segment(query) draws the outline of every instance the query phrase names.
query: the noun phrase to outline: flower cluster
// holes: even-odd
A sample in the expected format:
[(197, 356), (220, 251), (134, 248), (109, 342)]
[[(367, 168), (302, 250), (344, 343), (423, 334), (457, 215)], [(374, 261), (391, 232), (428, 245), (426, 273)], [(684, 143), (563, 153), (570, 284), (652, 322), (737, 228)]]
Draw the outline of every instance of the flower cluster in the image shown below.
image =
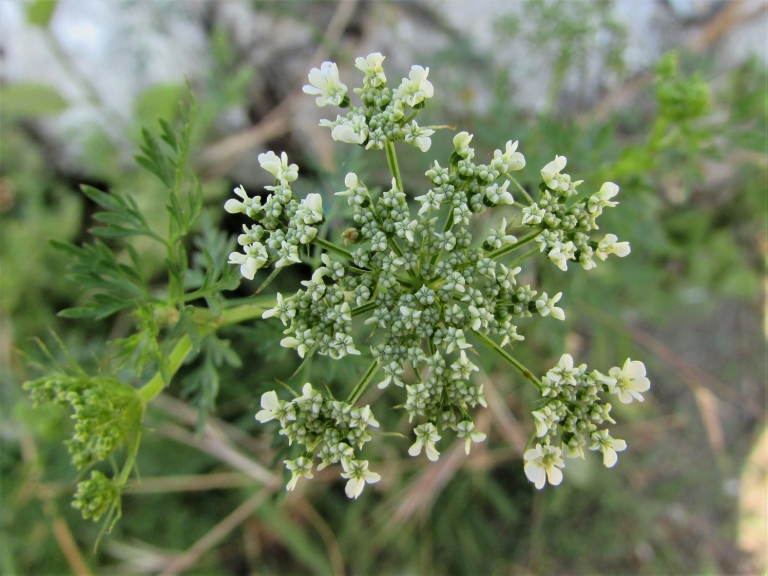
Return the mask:
[(341, 463), (343, 470), (342, 477), (347, 478), (346, 492), (349, 498), (356, 498), (362, 493), (365, 483), (374, 483), (381, 479), (379, 475), (368, 470), (368, 461), (356, 459), (355, 451), (361, 449), (371, 438), (367, 428), (379, 426), (368, 406), (354, 408), (351, 404), (324, 396), (308, 383), (303, 386), (302, 395), (289, 402), (280, 400), (274, 391), (263, 394), (261, 400), (262, 410), (256, 414), (256, 419), (263, 423), (277, 419), (281, 427), (280, 434), (286, 436), (290, 444), (296, 443), (305, 446), (306, 452), (298, 458), (284, 462), (292, 477), (287, 486), (287, 490), (293, 490), (301, 477), (312, 478), (314, 452), (322, 462), (316, 467), (320, 470), (331, 464)]
[(309, 75), (310, 85), (304, 86), (304, 92), (318, 95), (317, 103), (320, 107), (331, 103), (351, 110), (344, 116), (338, 115), (335, 121), (322, 120), (320, 125), (331, 128), (333, 140), (364, 146), (367, 150), (382, 150), (387, 142), (406, 142), (425, 152), (430, 148), (433, 129), (419, 126), (407, 113), (408, 108), (417, 110), (423, 107), (426, 99), (431, 98), (434, 92), (433, 86), (427, 79), (429, 69), (416, 65), (412, 67), (408, 78), (404, 78), (398, 87), (393, 90), (387, 87), (387, 81), (382, 65), (384, 56), (376, 52), (365, 57), (357, 57), (355, 66), (365, 74), (362, 88), (355, 89), (362, 102), (362, 107), (350, 106), (346, 85), (341, 82), (336, 64), (331, 62), (323, 62), (320, 69), (314, 68)]
[[(525, 338), (517, 333), (516, 319), (536, 315), (564, 320), (560, 291), (552, 296), (517, 281), (522, 268), (515, 265), (539, 249), (504, 264), (501, 258), (532, 241), (565, 271), (568, 260), (577, 260), (587, 269), (594, 267), (593, 256), (603, 259), (610, 253), (625, 256), (630, 247), (610, 234), (597, 243), (588, 237), (604, 207), (614, 206), (619, 187), (609, 182), (586, 200), (571, 202), (581, 183), (562, 173), (567, 161), (561, 155), (541, 170), (540, 197), (536, 203), (512, 176), (527, 165), (517, 143), (510, 140), (484, 163), (476, 160), (471, 134), (461, 131), (453, 137), (454, 151), (442, 165), (436, 160), (425, 174), (430, 184), (425, 192), (406, 191), (400, 178), (394, 144), (401, 141), (428, 151), (433, 130), (418, 127), (413, 119), (433, 93), (427, 69), (416, 65), (398, 87), (390, 92), (382, 66), (383, 58), (378, 52), (356, 60), (356, 67), (364, 72), (363, 87), (355, 90), (363, 103), (343, 117), (321, 123), (332, 128), (332, 138), (371, 149), (385, 149), (392, 175), (391, 187), (375, 195), (356, 173), (346, 174), (344, 190), (336, 193), (350, 205), (354, 222), (341, 236), (345, 248), (318, 237), (316, 227), (323, 217), (309, 196), (301, 205), (292, 197), (288, 184), (298, 171), (270, 151), (268, 168), (277, 178), (265, 205), (238, 192), (244, 202), (230, 199), (224, 207), (231, 212), (241, 212), (261, 222), (239, 237), (246, 254), (232, 254), (230, 262), (241, 264), (244, 277), (252, 277), (256, 269), (276, 259), (276, 267), (293, 260), (280, 255), (309, 242), (328, 252), (322, 254), (322, 264), (294, 295), (277, 294), (277, 305), (262, 316), (278, 318), (286, 328), (282, 346), (296, 349), (301, 357), (316, 352), (336, 358), (360, 354), (353, 339), (352, 320), (361, 314), (374, 332), (367, 338), (374, 361), (370, 374), (381, 371), (380, 389), (392, 384), (405, 390), (403, 406), (414, 426), (415, 442), (408, 452), (416, 457), (424, 450), (429, 459), (437, 460), (441, 430), (452, 429), (467, 447), (486, 438), (476, 427), (468, 411), (478, 405), (486, 406), (482, 385), (471, 379), (478, 367), (470, 360), (474, 339), (499, 350)], [(352, 106), (335, 64), (327, 62), (310, 73), (305, 92), (316, 95), (318, 105)], [(581, 394), (548, 377), (554, 391), (551, 422), (569, 417), (566, 395)], [(543, 439), (540, 450), (528, 460), (527, 470), (545, 461), (549, 467), (559, 468), (559, 449)], [(317, 447), (311, 440), (307, 454), (289, 462), (293, 486), (300, 476), (311, 477), (312, 459)], [(353, 494), (366, 478), (368, 463), (351, 465), (339, 456), (348, 478), (357, 480)], [(635, 385), (620, 387), (618, 376), (609, 376), (601, 384), (630, 392)], [(532, 229), (519, 238), (507, 231), (519, 216), (520, 227)], [(509, 188), (513, 183), (527, 203), (516, 202)], [(288, 405), (279, 404), (284, 424), (291, 420)], [(419, 208), (413, 214), (408, 198), (414, 196)], [(278, 402), (276, 395), (266, 400), (271, 407)], [(316, 454), (326, 462), (326, 447)], [(484, 214), (497, 208), (503, 215)]]
[(42, 378), (26, 382), (23, 388), (29, 391), (34, 405), (50, 402), (71, 407), (74, 424), (74, 432), (67, 444), (73, 464), (80, 469), (106, 459), (117, 448), (123, 443), (127, 435), (136, 427), (140, 417), (140, 402), (134, 388), (110, 379), (89, 377), (84, 374), (71, 375), (62, 373), (56, 373)]
[(596, 266), (594, 257), (604, 261), (610, 253), (622, 257), (630, 253), (629, 242), (618, 242), (618, 238), (612, 234), (608, 234), (600, 241), (592, 240), (588, 234), (591, 230), (597, 230), (596, 218), (601, 215), (603, 208), (616, 206), (619, 202), (611, 201), (619, 193), (619, 187), (611, 182), (604, 183), (599, 191), (585, 199), (568, 205), (567, 201), (578, 193), (576, 188), (583, 181), (572, 181), (569, 175), (560, 172), (566, 167), (567, 159), (563, 156), (557, 156), (541, 170), (542, 180), (540, 184), (541, 196), (539, 201), (523, 208), (522, 224), (542, 228), (541, 232), (535, 239), (542, 253), (546, 253), (549, 259), (562, 270), (566, 272), (569, 259), (576, 261), (587, 271)]
[[(598, 429), (599, 425), (616, 422), (610, 417), (611, 405), (602, 401), (601, 394), (615, 394), (622, 403), (630, 403), (634, 399), (643, 400), (641, 393), (651, 388), (643, 363), (628, 359), (622, 368), (612, 367), (607, 376), (595, 370), (588, 373), (586, 365), (574, 366), (573, 358), (565, 353), (558, 363), (541, 380), (542, 405), (532, 414), (535, 423), (537, 444), (525, 453), (525, 474), (539, 489), (543, 488), (547, 480), (554, 485), (560, 484), (562, 477), (561, 469), (565, 466), (562, 455), (569, 457), (584, 457), (583, 447), (602, 452), (605, 467), (613, 467), (617, 461), (617, 452), (625, 450), (628, 444), (623, 440), (612, 438), (608, 429)], [(559, 438), (560, 446), (554, 445)]]
[(80, 511), (85, 520), (90, 517), (97, 521), (105, 514), (109, 512), (110, 508), (119, 500), (121, 487), (116, 485), (113, 481), (108, 478), (101, 472), (94, 470), (88, 480), (78, 482), (77, 489), (72, 506)]
[(238, 242), (243, 248), (243, 253), (234, 252), (229, 255), (229, 263), (240, 265), (241, 274), (246, 278), (253, 279), (257, 270), (273, 263), (278, 268), (301, 262), (299, 252), (301, 246), (309, 244), (317, 234), (317, 226), (323, 223), (324, 219), (321, 195), (314, 193), (298, 202), (289, 184), (298, 178), (298, 167), (294, 164), (289, 165), (287, 155), (283, 152), (280, 158), (272, 151), (259, 155), (258, 159), (262, 168), (271, 173), (275, 179), (274, 185), (266, 187), (270, 192), (262, 206), (260, 196), (250, 198), (242, 186), (234, 190), (241, 200), (229, 199), (224, 206), (229, 213), (243, 213), (259, 224), (243, 225), (243, 233), (238, 236)]

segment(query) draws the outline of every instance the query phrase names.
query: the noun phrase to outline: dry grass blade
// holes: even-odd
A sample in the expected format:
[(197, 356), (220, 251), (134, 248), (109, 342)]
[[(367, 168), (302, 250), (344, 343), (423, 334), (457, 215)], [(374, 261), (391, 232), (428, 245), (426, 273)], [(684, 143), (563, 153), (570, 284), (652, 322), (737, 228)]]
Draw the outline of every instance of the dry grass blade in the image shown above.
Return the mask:
[(179, 426), (168, 423), (163, 423), (157, 429), (161, 434), (202, 451), (226, 463), (261, 483), (269, 484), (279, 477), (240, 452), (223, 439), (214, 437), (207, 434), (199, 436)]
[(335, 576), (345, 576), (345, 571), (343, 557), (337, 540), (330, 526), (309, 502), (305, 498), (301, 498), (296, 501), (296, 508), (313, 526), (325, 543)]
[[(223, 175), (236, 164), (239, 159), (248, 151), (271, 139), (289, 132), (291, 128), (290, 118), (297, 101), (302, 95), (301, 87), (297, 87), (275, 108), (264, 117), (259, 123), (245, 131), (232, 135), (209, 147), (201, 155), (199, 161), (202, 177), (207, 180)], [(358, 4), (358, 0), (340, 0), (318, 47), (311, 57), (310, 63), (314, 65), (327, 58), (339, 41)]]
[(685, 384), (694, 392), (699, 386), (717, 390), (719, 394), (733, 404), (746, 409), (753, 415), (760, 418), (765, 415), (759, 406), (752, 404), (745, 404), (741, 402), (734, 390), (730, 388), (713, 376), (686, 361), (661, 342), (651, 335), (639, 328), (628, 325), (582, 300), (578, 303), (597, 321), (629, 335), (640, 345), (653, 353), (677, 372)]
[[(231, 441), (252, 453), (265, 456), (270, 453), (267, 443), (257, 440), (239, 428), (209, 414), (204, 425), (204, 432), (217, 436), (225, 435)], [(199, 416), (198, 411), (182, 401), (167, 395), (162, 394), (152, 401), (151, 407), (160, 409), (167, 414), (177, 420), (193, 427), (197, 425)]]
[[(41, 494), (44, 514), (51, 523), (51, 528), (57, 543), (72, 571), (77, 576), (91, 576), (91, 572), (64, 518), (58, 513), (53, 495), (49, 493)], [(25, 432), (20, 435), (20, 446), (23, 460), (29, 468), (30, 480), (27, 484), (27, 494), (41, 493), (36, 489), (40, 484), (42, 473), (38, 450), (32, 436)]]
[(233, 530), (255, 512), (258, 508), (280, 485), (280, 481), (276, 478), (244, 502), (192, 546), (187, 552), (176, 558), (161, 572), (159, 576), (173, 576), (193, 566), (203, 554), (215, 546)]
[(709, 443), (714, 453), (718, 456), (722, 457), (725, 453), (725, 441), (723, 431), (718, 413), (718, 401), (716, 397), (709, 389), (700, 386), (695, 389), (694, 393), (698, 407), (704, 423)]
[(397, 499), (400, 502), (382, 531), (386, 533), (403, 524), (424, 510), (428, 509), (441, 490), (456, 473), (466, 458), (464, 451), (464, 443), (460, 441), (454, 444), (448, 452), (436, 463), (428, 466), (417, 478)]
[(524, 453), (526, 444), (526, 435), (518, 422), (499, 393), (494, 384), (484, 373), (480, 376), (484, 380), (483, 388), (491, 413), (502, 435), (511, 448), (520, 456)]

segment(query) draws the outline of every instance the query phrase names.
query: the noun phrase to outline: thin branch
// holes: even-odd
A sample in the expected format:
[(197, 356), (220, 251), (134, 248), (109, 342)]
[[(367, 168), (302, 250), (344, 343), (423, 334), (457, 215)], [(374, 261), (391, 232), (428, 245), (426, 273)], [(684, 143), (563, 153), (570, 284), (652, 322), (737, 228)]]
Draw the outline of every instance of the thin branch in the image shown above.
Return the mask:
[(345, 571), (343, 557), (337, 540), (331, 528), (321, 515), (317, 511), (303, 496), (296, 501), (296, 508), (313, 526), (325, 543), (335, 576), (345, 576)]
[[(252, 149), (276, 137), (290, 132), (292, 115), (299, 99), (304, 97), (300, 86), (297, 86), (278, 106), (271, 111), (256, 125), (242, 132), (230, 136), (211, 146), (201, 154), (199, 162), (203, 176), (208, 180), (221, 176), (231, 169), (243, 155)], [(358, 3), (358, 0), (340, 0), (318, 47), (309, 60), (313, 66), (327, 58), (337, 45)]]
[(244, 502), (199, 540), (188, 550), (183, 554), (175, 559), (161, 572), (160, 576), (173, 576), (193, 566), (203, 554), (214, 547), (239, 525), (250, 517), (259, 507), (280, 485), (279, 479), (275, 479), (266, 485), (259, 491)]
[(72, 571), (77, 576), (93, 576), (73, 537), (66, 521), (58, 512), (54, 498), (50, 492), (44, 494), (36, 491), (42, 477), (42, 467), (36, 445), (33, 436), (25, 431), (19, 437), (22, 459), (29, 469), (29, 478), (25, 485), (30, 494), (36, 492), (41, 497), (44, 514), (51, 524), (52, 531), (57, 543)]
[(179, 426), (167, 422), (158, 426), (157, 431), (168, 437), (206, 453), (226, 463), (232, 467), (246, 474), (255, 480), (264, 484), (269, 484), (276, 480), (280, 480), (279, 475), (274, 474), (230, 445), (225, 439), (213, 437), (208, 434), (199, 436)]
[(537, 390), (541, 390), (541, 383), (533, 374), (533, 373), (524, 366), (516, 359), (490, 338), (486, 335), (473, 330), (473, 334), (484, 344), (500, 356), (509, 364), (513, 367), (524, 377), (535, 386)]

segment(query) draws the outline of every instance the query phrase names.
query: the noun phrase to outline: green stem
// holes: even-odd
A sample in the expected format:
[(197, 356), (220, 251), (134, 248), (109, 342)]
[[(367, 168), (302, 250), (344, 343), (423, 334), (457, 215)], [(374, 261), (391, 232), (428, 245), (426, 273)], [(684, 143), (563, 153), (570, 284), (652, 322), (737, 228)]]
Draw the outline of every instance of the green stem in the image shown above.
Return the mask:
[(353, 261), (353, 255), (348, 251), (322, 238), (316, 237), (313, 242), (327, 251), (332, 252), (338, 255), (351, 261)]
[(375, 301), (373, 301), (355, 308), (351, 309), (351, 316), (353, 317), (375, 309), (379, 306)]
[(387, 139), (385, 146), (386, 153), (389, 166), (392, 175), (395, 179), (398, 190), (404, 192), (402, 181), (394, 144), (391, 140)]
[(514, 265), (540, 252), (539, 248), (534, 248), (534, 249), (526, 253), (507, 264), (507, 267), (511, 269)]
[(507, 174), (507, 178), (509, 178), (516, 186), (522, 193), (531, 206), (535, 203), (532, 198), (529, 194), (513, 176)]
[[(444, 234), (448, 231), (453, 227), (454, 220), (454, 216), (453, 207), (449, 206), (449, 212), (444, 223), (442, 233)], [(442, 249), (432, 256), (430, 263), (433, 267), (439, 259), (442, 253)]]
[(256, 295), (260, 294), (274, 279), (285, 267), (275, 268), (271, 274), (267, 278), (259, 287), (254, 294)]
[[(176, 373), (192, 350), (193, 348), (191, 341), (188, 335), (184, 335), (172, 350), (169, 356), (169, 371), (172, 377)], [(166, 386), (160, 371), (158, 371), (149, 382), (146, 383), (138, 392), (139, 397), (145, 405), (159, 395)]]
[(486, 253), (485, 256), (491, 259), (495, 259), (505, 255), (530, 242), (534, 240), (541, 232), (541, 230), (537, 229), (532, 232), (524, 236), (517, 242)]
[(133, 468), (138, 452), (141, 441), (141, 432), (140, 430), (135, 433), (128, 457), (116, 481), (117, 485), (120, 486), (124, 485), (127, 481)]
[(539, 390), (541, 390), (541, 382), (533, 375), (534, 374), (486, 335), (476, 331), (472, 331), (480, 341), (499, 355), (508, 363), (512, 366), (524, 377), (530, 382)]
[[(221, 316), (215, 318), (207, 309), (201, 308), (194, 311), (193, 316), (200, 326), (201, 336), (205, 336), (221, 326), (233, 324), (260, 317), (265, 311), (274, 306), (275, 297), (256, 299), (259, 303), (246, 304), (223, 310)], [(192, 343), (188, 335), (184, 335), (176, 344), (168, 357), (170, 376), (174, 376), (193, 349)], [(137, 393), (144, 405), (148, 403), (161, 393), (166, 385), (159, 370)]]
[(358, 383), (349, 396), (347, 400), (347, 404), (354, 405), (356, 401), (357, 401), (373, 378), (373, 377), (379, 368), (379, 361), (374, 361), (369, 367), (359, 383)]

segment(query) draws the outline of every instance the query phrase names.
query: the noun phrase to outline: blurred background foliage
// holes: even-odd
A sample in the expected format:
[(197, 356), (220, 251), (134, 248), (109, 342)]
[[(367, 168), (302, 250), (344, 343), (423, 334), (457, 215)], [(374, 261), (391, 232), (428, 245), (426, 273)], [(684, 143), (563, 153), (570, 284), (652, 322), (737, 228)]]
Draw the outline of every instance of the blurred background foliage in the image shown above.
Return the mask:
[[(220, 209), (231, 188), (244, 182), (251, 192), (264, 184), (253, 168), (256, 152), (285, 149), (301, 168), (298, 192), (320, 191), (328, 203), (350, 169), (382, 187), (389, 181), (383, 156), (332, 143), (296, 91), (308, 69), (331, 54), (348, 73), (355, 55), (383, 51), (391, 79), (415, 62), (428, 66), (437, 93), (424, 112), (426, 122), (471, 131), (478, 154), (488, 154), (508, 139), (519, 139), (528, 164), (520, 183), (535, 191), (541, 167), (557, 154), (569, 157), (568, 171), (592, 188), (608, 179), (621, 185), (620, 207), (603, 215), (603, 226), (632, 244), (632, 255), (590, 271), (562, 272), (530, 260), (523, 272), (532, 283), (563, 292), (567, 323), (521, 323), (526, 340), (516, 351), (524, 363), (541, 374), (565, 351), (603, 370), (628, 357), (645, 361), (654, 387), (646, 403), (616, 406), (617, 434), (630, 444), (616, 469), (605, 470), (591, 452), (585, 461), (569, 461), (563, 486), (538, 492), (525, 480), (520, 453), (532, 428), (533, 396), (517, 376), (488, 356), (479, 358), (490, 408), (478, 417), (490, 440), (470, 457), (448, 447), (437, 465), (406, 457), (407, 440), (381, 437), (371, 449), (383, 480), (350, 503), (336, 474), (321, 473), (290, 496), (282, 491), (280, 465), (286, 448), (271, 428), (261, 428), (253, 419), (261, 393), (282, 379), (294, 385), (308, 379), (347, 389), (365, 369), (365, 361), (314, 359), (300, 368), (295, 355), (279, 347), (280, 330), (273, 323), (252, 322), (228, 329), (185, 366), (152, 408), (138, 463), (142, 481), (123, 498), (123, 518), (95, 553), (92, 549), (100, 528), (69, 507), (76, 475), (63, 444), (71, 425), (67, 411), (54, 406), (32, 408), (20, 385), (35, 374), (26, 357), (40, 357), (31, 338), (58, 334), (76, 359), (95, 371), (113, 351), (105, 342), (129, 335), (136, 320), (124, 314), (100, 322), (62, 318), (56, 312), (86, 301), (76, 285), (65, 279), (67, 257), (50, 246), (49, 239), (88, 243), (96, 205), (79, 191), (80, 183), (133, 196), (154, 226), (167, 218), (161, 184), (131, 161), (143, 126), (156, 127), (156, 118), (176, 119), (185, 90), (179, 69), (174, 80), (151, 83), (135, 96), (128, 114), (111, 103), (97, 75), (84, 73), (54, 25), (69, 3), (4, 1), (3, 15), (24, 14), (21, 34), (40, 39), (93, 112), (81, 123), (54, 124), (74, 107), (56, 83), (3, 77), (0, 86), (0, 217), (2, 412), (0, 563), (2, 574), (126, 573), (255, 574), (397, 574), (756, 573), (765, 567), (765, 521), (754, 515), (766, 496), (766, 463), (759, 458), (766, 418), (764, 297), (766, 254), (766, 55), (727, 60), (719, 46), (755, 18), (766, 20), (762, 2), (711, 2), (692, 17), (673, 2), (653, 2), (667, 18), (664, 40), (652, 62), (626, 64), (634, 32), (619, 8), (632, 2), (535, 0), (496, 4), (489, 44), (456, 27), (450, 2), (221, 2), (177, 3), (146, 3), (145, 11), (178, 11), (199, 23), (207, 57), (190, 80), (201, 110), (194, 138), (194, 159), (203, 182), (206, 217), (187, 250), (214, 245), (222, 254), (239, 224)], [(422, 194), (429, 158), (448, 158), (452, 131), (439, 131), (428, 155), (403, 154), (404, 180)], [(405, 431), (395, 396), (375, 390), (365, 394), (385, 428)], [(136, 242), (144, 274), (156, 288), (167, 284), (163, 257), (150, 242)], [(298, 267), (274, 280), (273, 289), (292, 291), (310, 270)], [(334, 204), (328, 221), (337, 234), (347, 226), (344, 208)], [(240, 13), (260, 34), (244, 40), (233, 21)], [(541, 68), (527, 86), (519, 81), (524, 59)], [(227, 294), (234, 299), (250, 295), (267, 273)], [(412, 40), (420, 32), (450, 38), (432, 45)], [(255, 469), (277, 471), (267, 484)], [(531, 89), (535, 106), (517, 105)]]

